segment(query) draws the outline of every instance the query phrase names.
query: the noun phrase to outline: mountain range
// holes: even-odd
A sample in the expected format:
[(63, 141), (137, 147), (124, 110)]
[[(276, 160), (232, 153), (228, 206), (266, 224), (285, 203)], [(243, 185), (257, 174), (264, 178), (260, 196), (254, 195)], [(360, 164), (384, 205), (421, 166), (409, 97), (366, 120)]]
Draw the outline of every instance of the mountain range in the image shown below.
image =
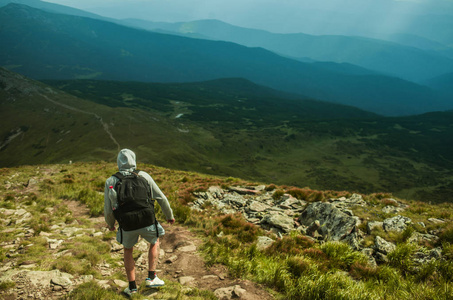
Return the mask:
[(262, 48), (251, 48), (229, 42), (190, 38), (147, 31), (133, 28), (102, 20), (65, 14), (56, 14), (22, 5), (10, 3), (0, 9), (0, 38), (5, 45), (0, 51), (0, 65), (36, 79), (75, 79), (87, 78), (109, 80), (155, 82), (186, 82), (201, 81), (225, 78), (243, 78), (261, 85), (311, 98), (349, 105), (383, 115), (407, 115), (452, 108), (451, 99), (444, 96), (437, 90), (411, 82), (349, 65), (331, 63), (306, 63), (278, 55)]
[(123, 24), (134, 26), (151, 30), (164, 30), (164, 32), (171, 32), (191, 37), (234, 42), (249, 47), (261, 47), (290, 58), (301, 59), (308, 58), (317, 61), (325, 61), (341, 63), (349, 63), (384, 74), (401, 78), (412, 81), (419, 82), (453, 71), (453, 59), (432, 51), (427, 51), (411, 46), (402, 45), (397, 43), (369, 38), (354, 36), (329, 35), (317, 36), (300, 33), (296, 34), (278, 34), (260, 30), (243, 28), (215, 20), (203, 20), (188, 22), (173, 23), (155, 22), (139, 20), (124, 20)]

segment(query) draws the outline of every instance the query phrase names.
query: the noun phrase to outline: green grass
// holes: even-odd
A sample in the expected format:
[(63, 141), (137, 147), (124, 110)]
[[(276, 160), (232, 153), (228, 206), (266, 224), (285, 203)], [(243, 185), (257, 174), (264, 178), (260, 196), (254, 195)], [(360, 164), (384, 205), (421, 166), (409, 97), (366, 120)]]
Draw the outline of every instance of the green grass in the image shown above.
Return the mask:
[[(388, 255), (389, 263), (373, 267), (369, 265), (365, 257), (345, 244), (336, 242), (317, 243), (295, 231), (280, 239), (245, 221), (241, 215), (220, 215), (208, 204), (203, 212), (191, 211), (186, 204), (193, 200), (192, 191), (205, 191), (211, 184), (226, 188), (231, 185), (247, 185), (258, 184), (233, 177), (216, 177), (185, 171), (175, 171), (152, 165), (140, 164), (139, 168), (150, 173), (168, 197), (178, 222), (198, 233), (204, 239), (203, 254), (208, 265), (224, 264), (232, 277), (252, 280), (270, 289), (277, 299), (451, 299), (453, 271), (453, 252), (451, 203), (433, 205), (395, 198), (399, 201), (410, 206), (403, 213), (412, 218), (414, 222), (425, 222), (426, 228), (412, 226), (402, 233), (389, 234), (377, 229), (371, 233), (370, 240), (379, 235), (398, 244), (396, 250)], [(6, 169), (0, 170), (0, 181), (9, 180), (11, 188), (0, 187), (1, 202), (15, 208), (24, 207), (32, 214), (27, 225), (35, 231), (33, 236), (21, 242), (22, 251), (14, 255), (18, 262), (36, 263), (42, 271), (56, 269), (78, 276), (90, 274), (99, 279), (103, 276), (92, 267), (106, 262), (113, 267), (119, 267), (121, 262), (113, 260), (107, 240), (114, 238), (114, 233), (108, 233), (101, 237), (84, 236), (68, 238), (55, 231), (49, 238), (65, 240), (59, 251), (67, 251), (63, 259), (56, 259), (48, 253), (47, 239), (39, 234), (51, 231), (50, 227), (60, 224), (79, 227), (86, 234), (92, 226), (91, 220), (81, 218), (75, 218), (65, 205), (65, 201), (79, 201), (87, 206), (92, 216), (102, 215), (104, 180), (116, 171), (115, 163), (74, 163), (70, 165), (45, 165)], [(416, 247), (406, 242), (415, 228), (425, 234), (432, 229), (441, 230), (439, 243), (432, 245), (422, 245), (425, 252), (434, 247), (442, 246), (444, 260), (432, 262), (418, 269), (411, 260)], [(393, 202), (388, 199), (395, 197), (388, 193), (376, 193), (363, 196), (369, 202), (369, 206), (352, 208), (355, 214), (364, 220), (379, 220), (385, 216), (380, 210)], [(351, 191), (324, 191), (271, 184), (267, 190), (275, 190), (312, 201), (326, 200), (332, 197), (351, 196)], [(168, 278), (168, 286), (159, 291), (158, 297), (169, 299), (214, 299), (212, 292), (194, 289), (186, 289)], [(120, 298), (119, 289), (105, 290), (94, 284), (90, 283), (77, 287), (68, 298), (73, 299)], [(256, 241), (259, 235), (269, 235), (277, 241), (264, 251), (257, 250)], [(24, 184), (31, 176), (37, 176), (41, 181), (32, 189), (24, 193)], [(14, 240), (20, 230), (9, 230), (0, 236), (2, 242)], [(443, 218), (448, 222), (438, 225), (431, 224), (427, 219), (432, 217)], [(0, 230), (19, 228), (14, 224), (8, 227), (0, 222)], [(144, 290), (138, 294), (138, 299), (145, 299), (150, 296)], [(6, 261), (8, 252), (1, 250), (1, 260)], [(114, 273), (111, 278), (124, 278), (124, 273)], [(158, 218), (163, 218), (162, 212), (158, 211)], [(4, 289), (10, 289), (6, 282)]]
[[(260, 91), (255, 87), (251, 90), (240, 85), (233, 88), (221, 82), (186, 84), (163, 84), (127, 83), (84, 80), (51, 83), (83, 99), (77, 99), (58, 93), (58, 102), (99, 115), (109, 128), (121, 147), (128, 147), (135, 150), (139, 161), (176, 169), (277, 184), (322, 191), (334, 190), (367, 193), (387, 191), (401, 198), (437, 202), (450, 201), (453, 192), (452, 153), (452, 140), (451, 113), (435, 113), (403, 118), (385, 118), (357, 115), (349, 116), (349, 109), (311, 101), (299, 103)], [(30, 103), (29, 98), (16, 93), (14, 106), (5, 102), (1, 117), (4, 130), (0, 132), (0, 140), (5, 140), (15, 128), (23, 128), (27, 138), (15, 139), (1, 152), (0, 165), (7, 166), (41, 163), (66, 163), (70, 161), (115, 161), (118, 146), (108, 136), (99, 120), (92, 115), (71, 110), (54, 104), (39, 96)], [(87, 185), (85, 190), (77, 190), (86, 201), (93, 201), (95, 189)], [(312, 195), (308, 200), (318, 201), (327, 198), (325, 192)], [(66, 174), (74, 177), (62, 178), (68, 186), (77, 179), (78, 174)], [(101, 208), (92, 206), (92, 216), (99, 215)], [(178, 119), (174, 118), (183, 108), (185, 115)], [(67, 198), (77, 197), (67, 188)], [(99, 185), (99, 178), (93, 177), (93, 186)], [(315, 109), (326, 106), (330, 109)]]

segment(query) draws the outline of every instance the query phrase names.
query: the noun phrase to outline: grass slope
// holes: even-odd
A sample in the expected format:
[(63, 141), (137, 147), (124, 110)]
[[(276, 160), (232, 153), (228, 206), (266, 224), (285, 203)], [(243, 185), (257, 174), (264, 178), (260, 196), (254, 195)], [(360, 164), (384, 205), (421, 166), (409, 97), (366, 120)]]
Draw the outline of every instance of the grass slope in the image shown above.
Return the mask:
[(1, 104), (2, 130), (0, 134), (0, 164), (4, 166), (56, 162), (104, 160), (114, 159), (119, 148), (127, 147), (135, 150), (144, 162), (173, 168), (303, 187), (307, 186), (318, 189), (348, 190), (368, 193), (386, 191), (400, 196), (428, 201), (452, 201), (452, 137), (451, 112), (437, 113), (405, 118), (384, 118), (371, 115), (346, 107), (312, 101), (298, 102), (284, 98), (277, 92), (262, 88), (242, 80), (228, 80), (188, 84), (151, 84), (90, 81), (56, 82), (58, 86), (76, 94), (78, 98), (6, 71), (2, 75)]
[[(191, 172), (176, 171), (147, 164), (138, 164), (139, 169), (149, 172), (169, 199), (178, 223), (190, 229), (203, 239), (203, 257), (208, 265), (221, 265), (227, 268), (229, 277), (252, 280), (265, 286), (279, 299), (397, 299), (406, 298), (429, 299), (450, 299), (452, 294), (453, 252), (452, 204), (431, 205), (424, 203), (397, 199), (409, 208), (402, 213), (414, 221), (427, 223), (426, 228), (416, 227), (424, 232), (436, 231), (441, 238), (435, 244), (425, 243), (421, 250), (427, 253), (434, 247), (442, 247), (442, 259), (416, 267), (411, 260), (415, 252), (415, 245), (405, 242), (413, 231), (407, 230), (401, 233), (387, 234), (382, 231), (374, 231), (364, 243), (372, 243), (375, 235), (383, 236), (396, 244), (396, 249), (388, 255), (389, 261), (376, 267), (369, 264), (363, 254), (353, 250), (345, 244), (334, 242), (317, 243), (296, 231), (280, 239), (274, 235), (244, 221), (240, 215), (221, 215), (209, 204), (200, 212), (189, 210), (187, 203), (194, 200), (193, 191), (205, 191), (209, 186), (216, 185), (226, 189), (230, 186), (248, 186), (256, 183), (229, 177), (208, 176)], [(103, 207), (103, 192), (105, 179), (116, 171), (115, 162), (80, 163), (26, 166), (0, 169), (0, 181), (8, 183), (0, 186), (0, 233), (0, 241), (5, 247), (0, 248), (0, 260), (4, 265), (13, 268), (44, 271), (55, 270), (72, 274), (74, 282), (84, 276), (91, 276), (92, 281), (74, 288), (67, 296), (71, 299), (121, 299), (120, 290), (112, 280), (107, 282), (107, 290), (95, 282), (106, 280), (105, 265), (109, 265), (108, 270), (115, 270), (107, 279), (124, 279), (121, 255), (112, 249), (114, 233), (99, 229), (98, 221), (71, 210), (68, 206), (68, 202), (75, 202), (80, 209), (88, 208), (92, 218), (102, 217)], [(163, 275), (167, 285), (156, 292), (156, 296), (168, 299), (213, 299), (212, 291), (185, 288), (172, 277)], [(381, 210), (391, 202), (387, 199), (392, 195), (382, 194), (362, 195), (368, 204), (365, 208), (355, 207), (353, 213), (363, 221), (362, 230), (367, 222), (385, 217)], [(328, 192), (303, 190), (292, 187), (269, 185), (267, 189), (282, 192), (304, 192), (308, 199), (326, 200), (330, 197), (349, 196), (347, 191)], [(16, 282), (5, 280), (0, 283), (0, 296), (13, 298)], [(257, 236), (266, 235), (276, 240), (266, 251), (257, 250)], [(52, 251), (47, 240), (63, 240), (60, 246)], [(56, 296), (55, 291), (43, 288), (39, 295)], [(442, 218), (445, 223), (431, 223), (428, 218)], [(12, 219), (12, 213), (21, 212), (20, 222)], [(145, 299), (147, 295), (140, 291), (136, 299)], [(37, 292), (29, 287), (26, 294)], [(74, 231), (68, 239), (67, 229)], [(158, 211), (158, 219), (162, 220), (162, 214)], [(134, 252), (137, 258), (141, 253)]]

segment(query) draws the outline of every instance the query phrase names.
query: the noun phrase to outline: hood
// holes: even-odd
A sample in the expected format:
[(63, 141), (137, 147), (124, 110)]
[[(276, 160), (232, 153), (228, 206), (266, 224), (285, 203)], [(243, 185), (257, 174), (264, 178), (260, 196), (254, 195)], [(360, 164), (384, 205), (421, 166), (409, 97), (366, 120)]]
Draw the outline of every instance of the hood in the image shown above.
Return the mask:
[(119, 152), (117, 159), (117, 162), (119, 170), (120, 171), (126, 171), (131, 172), (136, 169), (136, 156), (134, 152), (128, 149), (124, 149)]

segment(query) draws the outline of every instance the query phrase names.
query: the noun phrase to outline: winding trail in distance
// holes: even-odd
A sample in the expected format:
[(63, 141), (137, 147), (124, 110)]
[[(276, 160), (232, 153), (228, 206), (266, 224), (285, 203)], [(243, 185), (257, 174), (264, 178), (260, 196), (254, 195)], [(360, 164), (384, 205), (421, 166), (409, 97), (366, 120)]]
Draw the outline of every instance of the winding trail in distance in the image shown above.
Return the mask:
[(43, 94), (39, 93), (42, 97), (44, 97), (47, 101), (73, 111), (77, 112), (94, 116), (101, 124), (104, 130), (108, 135), (113, 142), (117, 147), (118, 152), (121, 148), (119, 143), (118, 142), (114, 137), (112, 133), (109, 129), (109, 128), (108, 124), (103, 121), (102, 117), (97, 114), (93, 112), (85, 111), (71, 106), (66, 104), (63, 104), (51, 99), (47, 96)]

